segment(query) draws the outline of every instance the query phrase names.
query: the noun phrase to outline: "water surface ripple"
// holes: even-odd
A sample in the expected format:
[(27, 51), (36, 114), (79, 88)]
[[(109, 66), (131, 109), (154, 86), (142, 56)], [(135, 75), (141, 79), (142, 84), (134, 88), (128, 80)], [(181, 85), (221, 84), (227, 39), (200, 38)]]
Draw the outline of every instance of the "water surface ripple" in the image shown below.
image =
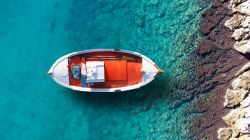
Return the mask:
[[(36, 140), (53, 139), (67, 140), (72, 139), (76, 140), (83, 139), (186, 139), (188, 117), (183, 111), (190, 104), (184, 90), (177, 88), (178, 83), (192, 71), (186, 65), (199, 39), (198, 26), (200, 15), (207, 6), (200, 0), (98, 0), (47, 0), (39, 1), (21, 0), (1, 0), (0, 5), (0, 54), (2, 59), (1, 76), (0, 122), (0, 139), (5, 140), (17, 139), (22, 140), (32, 139)], [(49, 78), (45, 74), (54, 61), (62, 55), (74, 51), (94, 48), (120, 48), (139, 52), (146, 55), (158, 64), (166, 73), (162, 74), (150, 84), (138, 90), (116, 94), (99, 94), (75, 92), (59, 86)]]

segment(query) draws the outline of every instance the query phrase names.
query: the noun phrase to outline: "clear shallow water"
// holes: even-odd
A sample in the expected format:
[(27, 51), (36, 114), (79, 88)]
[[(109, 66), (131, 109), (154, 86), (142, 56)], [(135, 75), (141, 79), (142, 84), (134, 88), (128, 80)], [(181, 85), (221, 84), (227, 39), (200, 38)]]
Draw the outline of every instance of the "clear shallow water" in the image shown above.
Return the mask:
[[(0, 138), (4, 140), (19, 139), (36, 139), (40, 140), (49, 139), (58, 139), (62, 140), (75, 139), (177, 139), (186, 139), (188, 116), (183, 112), (190, 103), (180, 98), (183, 91), (176, 89), (175, 84), (186, 75), (185, 61), (191, 54), (199, 37), (197, 32), (199, 17), (206, 5), (196, 0), (137, 0), (133, 1), (125, 0), (99, 0), (95, 1), (89, 0), (45, 0), (41, 1), (17, 0), (1, 0), (0, 5), (0, 54), (2, 59), (0, 93), (0, 122)], [(78, 50), (96, 48), (117, 48), (117, 47), (139, 52), (149, 57), (163, 69), (167, 70), (166, 74), (161, 74), (157, 79), (147, 86), (137, 90), (120, 94), (98, 94), (74, 92), (59, 86), (50, 79), (45, 74), (56, 59), (67, 53)]]

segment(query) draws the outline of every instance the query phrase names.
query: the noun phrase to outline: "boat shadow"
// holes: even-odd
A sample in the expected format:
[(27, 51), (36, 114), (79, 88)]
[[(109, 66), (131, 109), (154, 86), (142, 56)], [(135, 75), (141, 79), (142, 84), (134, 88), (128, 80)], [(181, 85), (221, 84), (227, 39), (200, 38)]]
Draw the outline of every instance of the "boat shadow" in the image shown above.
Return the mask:
[(79, 104), (84, 106), (89, 105), (93, 107), (97, 107), (109, 105), (116, 107), (126, 106), (132, 106), (151, 105), (155, 102), (159, 100), (170, 101), (171, 99), (171, 92), (169, 80), (163, 77), (158, 77), (157, 79), (145, 86), (135, 90), (123, 92), (111, 93), (99, 93), (83, 92), (68, 90), (70, 89), (64, 90), (69, 94), (65, 94), (75, 102)]

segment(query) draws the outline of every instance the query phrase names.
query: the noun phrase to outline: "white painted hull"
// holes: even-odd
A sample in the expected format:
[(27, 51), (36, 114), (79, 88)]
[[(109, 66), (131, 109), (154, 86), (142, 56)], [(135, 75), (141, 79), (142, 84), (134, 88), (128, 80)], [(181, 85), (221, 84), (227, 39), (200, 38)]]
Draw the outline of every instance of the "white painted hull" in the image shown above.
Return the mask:
[[(56, 61), (49, 70), (48, 73), (56, 83), (60, 84), (60, 85), (73, 90), (87, 92), (118, 92), (131, 90), (140, 88), (141, 87), (146, 85), (155, 79), (155, 78), (159, 72), (162, 72), (156, 64), (151, 60), (147, 57), (139, 53), (125, 50), (104, 49), (94, 49), (92, 50), (87, 50), (74, 52), (63, 56)], [(124, 53), (131, 54), (142, 58), (142, 78), (141, 82), (138, 83), (133, 85), (129, 85), (124, 87), (114, 88), (92, 88), (76, 86), (71, 86), (67, 80), (67, 69), (68, 65), (67, 62), (69, 57), (86, 53), (93, 52), (115, 52), (113, 51), (118, 51)]]

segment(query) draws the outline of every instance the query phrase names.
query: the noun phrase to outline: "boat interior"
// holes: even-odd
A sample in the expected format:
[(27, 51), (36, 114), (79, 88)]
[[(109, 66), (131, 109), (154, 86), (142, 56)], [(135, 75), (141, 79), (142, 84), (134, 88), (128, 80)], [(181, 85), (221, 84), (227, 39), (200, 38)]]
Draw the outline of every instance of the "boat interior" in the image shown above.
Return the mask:
[(142, 58), (137, 56), (125, 53), (119, 52), (89, 52), (91, 53), (86, 53), (69, 57), (68, 59), (69, 81), (70, 86), (75, 86), (93, 88), (114, 88), (127, 86), (136, 84), (142, 81)]

